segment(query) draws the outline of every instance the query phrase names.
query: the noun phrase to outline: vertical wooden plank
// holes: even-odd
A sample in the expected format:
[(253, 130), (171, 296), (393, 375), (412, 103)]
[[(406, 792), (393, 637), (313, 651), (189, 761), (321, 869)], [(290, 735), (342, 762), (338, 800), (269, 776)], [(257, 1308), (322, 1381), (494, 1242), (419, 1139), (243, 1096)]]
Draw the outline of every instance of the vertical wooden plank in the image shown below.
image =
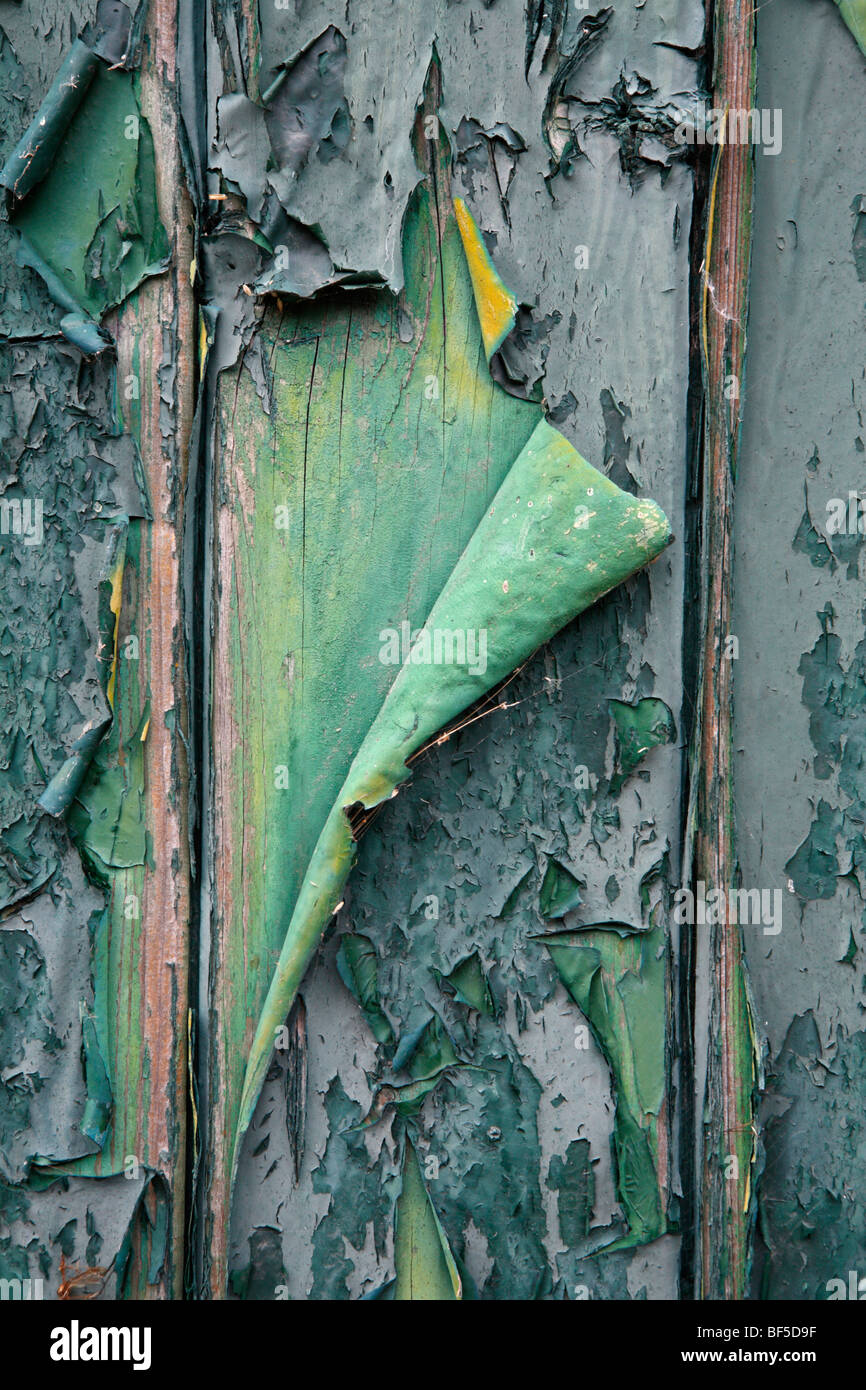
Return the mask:
[[(699, 737), (696, 752), (696, 815), (693, 865), (695, 882), (725, 892), (725, 904), (737, 882), (732, 805), (732, 662), (728, 639), (731, 629), (733, 503), (744, 378), (752, 210), (753, 152), (750, 143), (725, 139), (729, 113), (750, 112), (755, 102), (754, 0), (717, 0), (714, 11), (713, 108), (725, 113), (722, 142), (717, 145), (711, 176), (701, 305), (705, 396), (702, 562), (704, 586)], [(704, 1297), (741, 1298), (745, 1289), (751, 1172), (754, 1155), (752, 1098), (755, 1080), (753, 1037), (743, 972), (741, 927), (725, 913), (725, 920), (709, 929), (703, 968), (708, 976), (709, 1032), (705, 1080), (703, 1150), (700, 1176), (701, 1290)]]
[(863, 825), (866, 646), (863, 607), (866, 546), (863, 517), (866, 378), (864, 374), (863, 253), (866, 148), (851, 136), (866, 121), (866, 62), (835, 6), (793, 0), (782, 11), (771, 6), (759, 12), (757, 105), (772, 117), (782, 147), (773, 155), (756, 154), (754, 240), (746, 403), (736, 503), (734, 629), (741, 643), (735, 671), (736, 748), (735, 787), (739, 853), (744, 881), (775, 893), (781, 909), (772, 929), (747, 932), (746, 952), (759, 1030), (768, 1054), (759, 1125), (763, 1156), (751, 1297), (772, 1300), (862, 1300), (864, 1208), (864, 1086), (866, 1082)]
[[(4, 157), (21, 134), (22, 93), (32, 116), (78, 32), (86, 37), (76, 50), (115, 41), (118, 49), (86, 59), (96, 74), (73, 117), (58, 121), (51, 177), (59, 173), (61, 193), (43, 188), (42, 245), (59, 270), (5, 268), (9, 293), (4, 320), (4, 441), (17, 414), (24, 430), (12, 430), (10, 458), (18, 487), (34, 487), (45, 506), (50, 559), (36, 547), (28, 567), (4, 546), (5, 604), (28, 611), (10, 646), (5, 688), (20, 686), (4, 735), (20, 754), (13, 776), (4, 780), (4, 868), (15, 872), (3, 906), (21, 907), (9, 937), (39, 961), (36, 993), (7, 950), (8, 988), (24, 992), (20, 1037), (12, 1042), (31, 1101), (16, 1109), (14, 1093), (3, 1088), (12, 1141), (3, 1155), (5, 1209), (21, 1212), (10, 1239), (10, 1268), (20, 1275), (35, 1263), (51, 1297), (58, 1292), (60, 1262), (105, 1267), (104, 1296), (180, 1294), (183, 1250), (189, 904), (185, 682), (179, 608), (182, 495), (192, 403), (190, 220), (180, 166), (175, 86), (176, 0), (155, 0), (151, 7), (132, 5), (134, 41), (123, 33), (127, 7), (100, 7), (99, 20), (120, 25), (112, 38), (94, 32), (95, 4), (21, 6), (3, 15), (4, 137)], [(120, 305), (100, 326), (82, 313), (61, 324), (71, 296), (101, 318), (109, 305)], [(93, 259), (72, 291), (74, 255), (91, 250)], [(140, 452), (152, 521), (139, 495), (136, 453)], [(4, 224), (2, 239), (11, 263), (18, 233)], [(31, 841), (16, 872), (16, 840)], [(160, 219), (171, 232), (170, 247), (161, 238)]]
[[(482, 1125), (458, 1089), (431, 1098), (424, 1117), (425, 1157), (447, 1156), (435, 1194), (485, 1296), (627, 1297), (633, 1289), (670, 1297), (677, 1291), (676, 1128), (672, 1113), (671, 935), (664, 908), (679, 858), (682, 550), (677, 548), (558, 637), (516, 680), (511, 702), (425, 758), (410, 786), (367, 835), (337, 928), (371, 936), (384, 1003), (406, 1032), (425, 1009), (441, 1010), (471, 1056), (462, 1004), (437, 983), (469, 951), (512, 998), (501, 1037), (487, 1017), (478, 1026), (486, 1045), (502, 1048), (498, 1085), (484, 1094)], [(488, 436), (488, 367), (449, 301), (446, 349), (437, 360), (403, 299), (352, 290), (311, 305), (269, 301), (259, 337), (274, 378), (270, 409), (247, 367), (224, 372), (216, 392), (211, 476), (213, 617), (205, 620), (212, 669), (210, 839), (209, 1118), (204, 1229), (206, 1289), (222, 1298), (230, 1265), (243, 1297), (357, 1297), (388, 1278), (394, 1152), (377, 1131), (375, 1165), (344, 1131), (370, 1107), (371, 1079), (387, 1063), (335, 966), (336, 939), (326, 943), (305, 984), (309, 1076), (307, 1142), (298, 1167), (286, 1134), (286, 1059), (275, 1057), (238, 1183), (230, 1242), (228, 1181), (233, 1123), (246, 1052), (315, 830), (319, 799), (350, 710), (381, 680), (378, 629), (400, 618), (388, 586), (422, 533), (412, 601), (444, 570), (455, 516), (467, 521), (479, 482), (516, 455)], [(693, 176), (674, 141), (667, 100), (693, 83), (702, 15), (697, 5), (634, 17), (618, 13), (601, 39), (557, 5), (530, 27), (519, 3), (487, 16), (484, 40), (473, 38), (469, 14), (442, 8), (436, 40), (445, 76), (439, 118), (452, 144), (454, 185), (483, 226), (505, 279), (534, 310), (547, 356), (547, 405), (577, 447), (630, 491), (659, 498), (681, 536), (687, 442), (689, 227)], [(360, 160), (375, 157), (361, 126), (367, 110), (398, 181), (434, 38), (423, 48), (415, 15), (390, 37), (383, 111), (363, 93), (373, 17), (359, 8), (346, 32), (357, 139), (336, 164), (312, 154), (304, 177), (365, 181), (370, 237), (350, 251), (366, 269), (377, 253), (376, 181)], [(550, 927), (538, 905), (548, 863), (559, 856), (587, 880), (573, 952), (601, 957), (616, 1046), (605, 1056), (535, 933)], [(625, 722), (666, 705), (671, 725), (640, 769), (622, 770), (613, 707)], [(464, 379), (473, 396), (479, 437), (460, 454), (459, 483), (429, 527), (426, 506), (439, 495)], [(325, 6), (294, 24), (263, 6), (271, 30), (270, 65), (284, 61), (338, 18)], [(509, 119), (529, 149), (463, 146), (456, 130), (467, 111), (488, 125)], [(436, 281), (437, 246), (410, 292), (427, 300), (419, 324), (435, 319), (452, 290)], [(350, 664), (320, 614), (336, 593), (358, 641)], [(405, 513), (378, 544), (372, 525), (409, 486)], [(652, 96), (619, 88), (625, 59), (651, 78)], [(610, 1154), (617, 1095), (636, 1092), (634, 1131), (623, 1100), (616, 1161)], [(240, 225), (231, 187), (213, 204), (226, 228)], [(525, 1192), (525, 1220), (502, 1211), (513, 1182)], [(223, 54), (221, 80), (238, 94), (244, 78)], [(564, 152), (570, 136), (588, 153), (571, 168)], [(404, 130), (388, 133), (403, 100), (410, 109)], [(513, 1219), (521, 1258), (503, 1254)], [(443, 914), (437, 927), (418, 906), (429, 898)], [(627, 939), (593, 925), (623, 918)], [(439, 372), (436, 406), (422, 389)], [(661, 176), (655, 135), (671, 157)], [(508, 1121), (491, 1123), (501, 1096)], [(445, 182), (434, 185), (447, 219)]]
[(189, 767), (186, 744), (189, 725), (182, 626), (180, 565), (186, 474), (193, 409), (196, 348), (190, 269), (193, 255), (192, 212), (181, 165), (176, 64), (178, 0), (151, 0), (143, 41), (139, 96), (154, 138), (159, 213), (171, 240), (168, 272), (146, 284), (116, 315), (118, 397), (126, 427), (138, 437), (153, 519), (132, 523), (120, 619), (117, 712), (124, 740), (132, 736), (145, 710), (150, 710), (144, 743), (145, 820), (149, 844), (145, 866), (116, 875), (110, 901), (110, 939), (101, 962), (105, 970), (114, 1059), (124, 1070), (116, 1078), (116, 1109), (111, 1141), (98, 1170), (118, 1171), (132, 1157), (164, 1178), (171, 1230), (163, 1282), (154, 1288), (139, 1271), (139, 1287), (146, 1296), (178, 1297), (182, 1291), (184, 1254), (187, 1075), (187, 1023), (190, 937)]

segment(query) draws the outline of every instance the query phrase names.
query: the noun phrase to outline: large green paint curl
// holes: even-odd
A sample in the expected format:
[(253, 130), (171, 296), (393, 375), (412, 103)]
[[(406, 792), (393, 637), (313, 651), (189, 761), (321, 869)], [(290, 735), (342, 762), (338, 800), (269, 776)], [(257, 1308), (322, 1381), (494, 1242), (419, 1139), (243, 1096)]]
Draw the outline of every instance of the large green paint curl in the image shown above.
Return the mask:
[[(655, 503), (625, 493), (589, 464), (558, 431), (542, 418), (509, 472), (429, 614), (355, 758), (324, 825), (304, 878), (252, 1044), (241, 1098), (232, 1165), (233, 1176), (270, 1060), (276, 1032), (284, 1021), (312, 957), (338, 905), (356, 856), (353, 830), (370, 810), (386, 801), (409, 776), (411, 759), (440, 731), (502, 681), (572, 619), (659, 554), (671, 539), (667, 519)], [(429, 659), (437, 642), (457, 633), (474, 635), (477, 654), (484, 633), (487, 661), (435, 664)], [(487, 305), (476, 302), (483, 326)], [(476, 281), (476, 301), (483, 287)]]

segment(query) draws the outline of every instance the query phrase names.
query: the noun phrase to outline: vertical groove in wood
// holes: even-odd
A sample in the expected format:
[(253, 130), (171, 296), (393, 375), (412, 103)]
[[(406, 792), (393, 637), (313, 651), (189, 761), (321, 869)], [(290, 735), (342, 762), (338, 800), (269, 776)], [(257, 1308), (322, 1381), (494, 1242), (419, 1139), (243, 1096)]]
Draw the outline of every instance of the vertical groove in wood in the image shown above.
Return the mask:
[[(744, 383), (753, 187), (753, 150), (751, 144), (726, 141), (716, 147), (709, 208), (703, 291), (703, 334), (705, 385), (704, 490), (702, 547), (705, 594), (694, 879), (725, 892), (725, 903), (737, 880), (731, 769), (733, 659), (725, 644), (731, 633), (733, 499)], [(723, 922), (710, 929), (710, 1030), (700, 1198), (701, 1246), (701, 1291), (705, 1298), (739, 1299), (746, 1293), (752, 1141), (753, 1043), (744, 972), (741, 928), (725, 912)], [(753, 109), (755, 90), (755, 13), (753, 0), (715, 0), (713, 106), (718, 111), (743, 113)]]

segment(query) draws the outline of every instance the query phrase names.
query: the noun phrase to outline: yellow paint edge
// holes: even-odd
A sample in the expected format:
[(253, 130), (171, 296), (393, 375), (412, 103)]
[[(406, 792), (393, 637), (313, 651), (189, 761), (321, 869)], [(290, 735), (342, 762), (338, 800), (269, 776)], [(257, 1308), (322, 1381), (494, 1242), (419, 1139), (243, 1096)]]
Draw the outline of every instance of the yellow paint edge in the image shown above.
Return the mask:
[(494, 266), (479, 230), (463, 200), (455, 197), (454, 208), (472, 284), (481, 330), (488, 362), (510, 332), (514, 325), (518, 305), (515, 297), (504, 284)]

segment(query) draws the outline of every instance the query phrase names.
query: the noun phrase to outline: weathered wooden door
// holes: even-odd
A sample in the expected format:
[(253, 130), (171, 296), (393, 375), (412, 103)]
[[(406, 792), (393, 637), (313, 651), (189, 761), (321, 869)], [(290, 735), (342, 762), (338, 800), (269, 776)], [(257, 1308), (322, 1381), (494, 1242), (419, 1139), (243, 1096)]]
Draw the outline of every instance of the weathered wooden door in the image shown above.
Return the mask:
[(866, 159), (849, 133), (866, 117), (865, 25), (857, 5), (785, 0), (772, 6), (668, 0), (593, 7), (573, 0), (284, 0), (29, 0), (0, 4), (2, 313), (0, 928), (0, 1277), (5, 1296), (288, 1299), (821, 1299), (849, 1296), (863, 1250), (864, 610), (861, 595)]

